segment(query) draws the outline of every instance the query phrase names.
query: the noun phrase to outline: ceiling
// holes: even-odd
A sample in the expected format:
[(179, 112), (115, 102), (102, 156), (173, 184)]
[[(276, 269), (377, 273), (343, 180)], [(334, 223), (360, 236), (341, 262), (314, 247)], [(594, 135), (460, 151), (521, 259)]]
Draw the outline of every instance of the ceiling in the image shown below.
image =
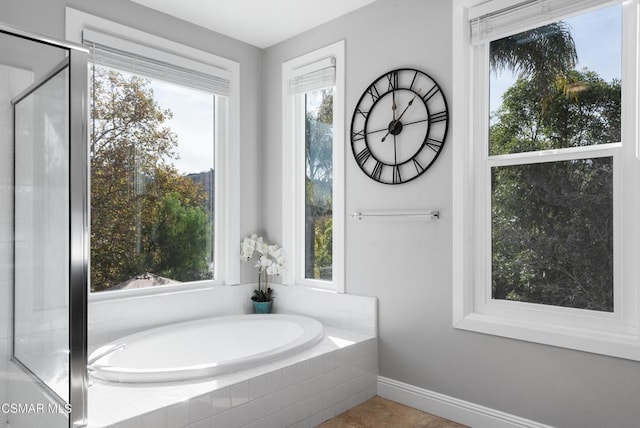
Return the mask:
[(131, 0), (134, 2), (198, 25), (261, 48), (265, 48), (270, 46), (371, 3), (377, 0), (179, 0)]

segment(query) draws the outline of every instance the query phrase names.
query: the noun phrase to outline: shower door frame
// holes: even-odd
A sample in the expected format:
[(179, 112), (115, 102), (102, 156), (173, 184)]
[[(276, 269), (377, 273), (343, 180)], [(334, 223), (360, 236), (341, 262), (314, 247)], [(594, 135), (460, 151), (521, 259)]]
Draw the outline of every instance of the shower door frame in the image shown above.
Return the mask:
[[(68, 52), (68, 67), (69, 71), (68, 88), (69, 104), (68, 108), (69, 162), (69, 304), (68, 312), (69, 324), (69, 401), (71, 405), (69, 416), (69, 428), (81, 427), (87, 425), (87, 413), (88, 377), (86, 368), (87, 358), (87, 303), (89, 260), (88, 172), (87, 128), (88, 118), (88, 50), (82, 46), (34, 34), (0, 23), (0, 33), (63, 49)], [(49, 394), (51, 389), (33, 374), (34, 379), (40, 383)], [(55, 393), (54, 398), (60, 398)]]

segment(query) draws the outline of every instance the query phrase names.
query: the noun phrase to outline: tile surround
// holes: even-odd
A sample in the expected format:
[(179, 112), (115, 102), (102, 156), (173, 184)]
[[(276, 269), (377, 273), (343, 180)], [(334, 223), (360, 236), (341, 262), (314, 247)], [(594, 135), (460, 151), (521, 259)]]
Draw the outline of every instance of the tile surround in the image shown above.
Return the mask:
[[(194, 382), (135, 385), (112, 384), (95, 381), (89, 389), (89, 427), (140, 428), (144, 427), (165, 428), (181, 427), (196, 428), (235, 428), (312, 427), (376, 395), (377, 366), (377, 301), (373, 298), (334, 293), (304, 288), (273, 284), (277, 297), (274, 307), (276, 312), (306, 315), (320, 320), (325, 325), (325, 338), (316, 346), (299, 354), (274, 363)], [(89, 340), (91, 348), (128, 333), (165, 323), (189, 319), (250, 312), (249, 297), (255, 284), (222, 286), (204, 290), (192, 290), (182, 293), (89, 302)]]
[[(138, 331), (167, 324), (194, 319), (251, 312), (250, 295), (256, 284), (245, 284), (234, 286), (216, 286), (204, 289), (192, 289), (169, 293), (106, 299), (102, 296), (90, 298), (88, 314), (89, 346), (90, 351), (101, 344)], [(323, 325), (369, 335), (377, 335), (377, 302), (375, 298), (345, 294), (297, 286), (286, 286), (279, 284), (271, 284), (276, 296), (273, 312), (306, 315), (321, 321)]]
[[(158, 326), (194, 319), (243, 313), (247, 313), (250, 309), (248, 298), (251, 286), (216, 286), (204, 289), (170, 290), (174, 292), (149, 295), (135, 295), (128, 297), (111, 298), (105, 299), (106, 295), (91, 296), (89, 300), (88, 318), (89, 350), (95, 349), (99, 344), (110, 341), (131, 333)], [(119, 293), (106, 291), (104, 293)]]
[(320, 320), (325, 326), (330, 326), (368, 335), (377, 336), (377, 302), (375, 298), (346, 294), (342, 294), (324, 290), (320, 290), (307, 287), (289, 286), (278, 284), (272, 284), (276, 298), (274, 305), (274, 312), (279, 312), (304, 315)]
[(222, 428), (314, 426), (376, 395), (377, 363), (377, 338), (328, 327), (323, 341), (310, 350), (277, 362), (242, 371), (193, 382), (137, 385), (123, 385), (95, 382), (89, 389), (89, 428), (108, 427), (120, 428), (133, 427), (177, 428), (182, 427), (196, 428), (201, 426)]

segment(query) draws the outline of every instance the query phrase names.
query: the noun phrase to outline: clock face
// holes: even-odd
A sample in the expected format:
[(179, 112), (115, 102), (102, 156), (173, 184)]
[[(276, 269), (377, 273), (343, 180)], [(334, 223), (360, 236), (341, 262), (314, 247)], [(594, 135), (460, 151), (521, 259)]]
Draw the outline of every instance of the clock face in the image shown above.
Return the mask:
[(442, 149), (446, 138), (448, 126), (448, 110), (446, 101), (438, 84), (428, 75), (417, 70), (404, 68), (391, 71), (381, 76), (370, 85), (362, 95), (355, 109), (351, 125), (351, 140), (352, 150), (357, 163), (364, 173), (376, 181), (386, 184), (400, 184), (414, 179), (424, 173), (435, 161)]

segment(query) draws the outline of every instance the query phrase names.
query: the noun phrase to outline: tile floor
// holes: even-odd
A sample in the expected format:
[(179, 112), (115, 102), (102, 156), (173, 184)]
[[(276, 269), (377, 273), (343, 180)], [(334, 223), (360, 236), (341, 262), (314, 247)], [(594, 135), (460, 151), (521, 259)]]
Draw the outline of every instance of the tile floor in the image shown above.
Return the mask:
[(400, 404), (377, 396), (321, 424), (318, 428), (465, 428), (465, 426)]

